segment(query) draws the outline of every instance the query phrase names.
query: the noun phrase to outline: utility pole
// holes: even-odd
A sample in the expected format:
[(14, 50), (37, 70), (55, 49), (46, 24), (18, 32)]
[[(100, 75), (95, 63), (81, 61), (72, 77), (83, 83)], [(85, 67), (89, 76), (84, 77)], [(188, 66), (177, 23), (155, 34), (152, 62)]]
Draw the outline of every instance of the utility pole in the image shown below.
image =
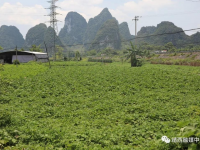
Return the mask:
[(17, 60), (18, 62), (17, 53), (17, 45), (15, 50), (16, 52), (16, 68), (17, 66)]
[(137, 36), (137, 21), (139, 21), (139, 16), (135, 16), (135, 17), (136, 18), (131, 20), (135, 20), (135, 36)]
[(56, 16), (60, 14), (58, 13), (56, 13), (56, 8), (60, 8), (54, 4), (59, 0), (50, 0), (52, 1), (48, 1), (51, 5), (50, 4), (50, 8), (46, 8), (46, 9), (50, 9), (50, 14), (46, 16), (50, 16), (50, 21), (47, 22), (50, 22), (50, 26), (54, 29), (53, 42), (54, 56), (56, 60), (56, 49), (55, 51), (56, 47), (55, 44), (56, 40), (56, 36), (58, 32), (58, 28), (57, 23), (58, 22), (60, 21), (56, 19)]
[(47, 48), (45, 41), (44, 42), (44, 43), (46, 50), (49, 63), (49, 67), (51, 68), (51, 66), (49, 56)]
[(17, 59), (17, 45), (15, 50), (16, 52), (16, 61)]

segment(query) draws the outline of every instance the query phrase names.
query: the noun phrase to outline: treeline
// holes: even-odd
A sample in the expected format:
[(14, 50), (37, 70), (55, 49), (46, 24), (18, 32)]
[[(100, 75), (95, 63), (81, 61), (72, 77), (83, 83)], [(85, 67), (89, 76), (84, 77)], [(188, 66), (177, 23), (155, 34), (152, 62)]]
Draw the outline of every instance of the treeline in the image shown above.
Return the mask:
[(102, 59), (94, 58), (90, 58), (89, 57), (88, 62), (97, 62), (108, 63), (112, 63), (112, 59), (108, 59), (100, 58)]
[(172, 42), (169, 42), (162, 46), (155, 45), (151, 45), (147, 43), (141, 43), (143, 44), (139, 45), (140, 49), (142, 49), (144, 51), (158, 51), (167, 50), (167, 52), (172, 52), (187, 51), (193, 51), (200, 50), (200, 45), (190, 44), (182, 45), (181, 48), (177, 48), (177, 47), (175, 44), (174, 46)]

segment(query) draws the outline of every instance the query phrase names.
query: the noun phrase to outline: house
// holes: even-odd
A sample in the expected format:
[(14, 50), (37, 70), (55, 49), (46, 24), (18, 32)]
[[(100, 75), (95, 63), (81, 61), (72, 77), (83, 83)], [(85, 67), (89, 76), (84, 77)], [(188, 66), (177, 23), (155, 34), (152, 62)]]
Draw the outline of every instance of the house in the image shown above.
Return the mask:
[(156, 51), (154, 52), (156, 53), (160, 53), (160, 51), (158, 50)]
[(160, 52), (165, 53), (167, 52), (167, 50), (163, 50)]
[(0, 50), (0, 62), (7, 63), (13, 63), (16, 59), (19, 60), (20, 63), (26, 63), (30, 61), (48, 62), (48, 57), (47, 53), (36, 52), (28, 51), (7, 51), (1, 52)]

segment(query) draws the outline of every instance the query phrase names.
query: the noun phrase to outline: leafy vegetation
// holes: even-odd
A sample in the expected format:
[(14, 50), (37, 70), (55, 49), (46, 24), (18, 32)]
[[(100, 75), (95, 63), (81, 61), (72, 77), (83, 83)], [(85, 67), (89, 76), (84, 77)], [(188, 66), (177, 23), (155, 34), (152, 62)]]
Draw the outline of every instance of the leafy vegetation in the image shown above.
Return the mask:
[(46, 65), (41, 65), (34, 63), (23, 64), (17, 67), (12, 65), (4, 65), (4, 71), (0, 71), (0, 80), (1, 84), (0, 103), (0, 121), (1, 125), (0, 132), (0, 146), (9, 149), (66, 149), (120, 149), (153, 150), (157, 149), (162, 150), (182, 150), (183, 148), (194, 147), (198, 148), (199, 144), (193, 144), (184, 145), (181, 143), (173, 143), (167, 144), (161, 141), (161, 138), (164, 134), (170, 138), (184, 136), (188, 137), (193, 136), (199, 137), (200, 105), (199, 99), (200, 95), (199, 89), (200, 75), (200, 69), (195, 67), (179, 66), (146, 65), (136, 68), (130, 68), (129, 63), (115, 63), (104, 65), (100, 63), (84, 62), (54, 62), (50, 70)]
[(137, 59), (137, 56), (141, 57), (143, 53), (140, 49), (141, 48), (137, 48), (137, 46), (134, 46), (131, 41), (131, 48), (129, 48), (125, 51), (124, 52), (127, 60), (128, 59), (130, 58), (131, 60), (130, 59), (131, 63), (131, 67), (137, 67), (142, 65), (141, 61), (138, 57)]
[(39, 46), (34, 45), (33, 44), (29, 50), (35, 52), (43, 52), (43, 49), (40, 48), (40, 44)]
[(89, 57), (88, 62), (97, 62), (108, 63), (112, 63), (113, 62), (112, 59), (104, 59), (103, 57), (100, 59), (94, 58), (90, 58)]
[(16, 65), (20, 64), (19, 60), (15, 60), (14, 59), (13, 64)]
[(58, 45), (56, 45), (56, 56), (57, 58), (55, 59), (63, 59), (63, 51), (64, 49)]
[(77, 50), (75, 54), (75, 58), (78, 62), (79, 61), (82, 59), (81, 56), (80, 52), (78, 51)]

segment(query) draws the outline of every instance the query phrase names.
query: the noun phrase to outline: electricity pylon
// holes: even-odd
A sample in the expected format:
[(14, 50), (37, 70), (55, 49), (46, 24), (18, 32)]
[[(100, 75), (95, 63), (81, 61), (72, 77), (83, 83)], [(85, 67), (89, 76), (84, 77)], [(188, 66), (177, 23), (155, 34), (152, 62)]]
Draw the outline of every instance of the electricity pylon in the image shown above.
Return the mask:
[(46, 16), (50, 16), (50, 21), (47, 22), (50, 22), (50, 26), (54, 29), (54, 33), (53, 38), (54, 38), (53, 42), (54, 40), (53, 44), (54, 43), (52, 48), (53, 48), (54, 53), (55, 57), (56, 60), (56, 51), (55, 49), (56, 45), (55, 47), (56, 37), (57, 32), (58, 34), (58, 29), (57, 22), (61, 22), (60, 21), (56, 19), (56, 16), (60, 14), (56, 12), (56, 8), (60, 8), (54, 4), (59, 0), (50, 0), (52, 1), (47, 1), (51, 4), (49, 8), (45, 8), (48, 9), (50, 9), (50, 14)]

